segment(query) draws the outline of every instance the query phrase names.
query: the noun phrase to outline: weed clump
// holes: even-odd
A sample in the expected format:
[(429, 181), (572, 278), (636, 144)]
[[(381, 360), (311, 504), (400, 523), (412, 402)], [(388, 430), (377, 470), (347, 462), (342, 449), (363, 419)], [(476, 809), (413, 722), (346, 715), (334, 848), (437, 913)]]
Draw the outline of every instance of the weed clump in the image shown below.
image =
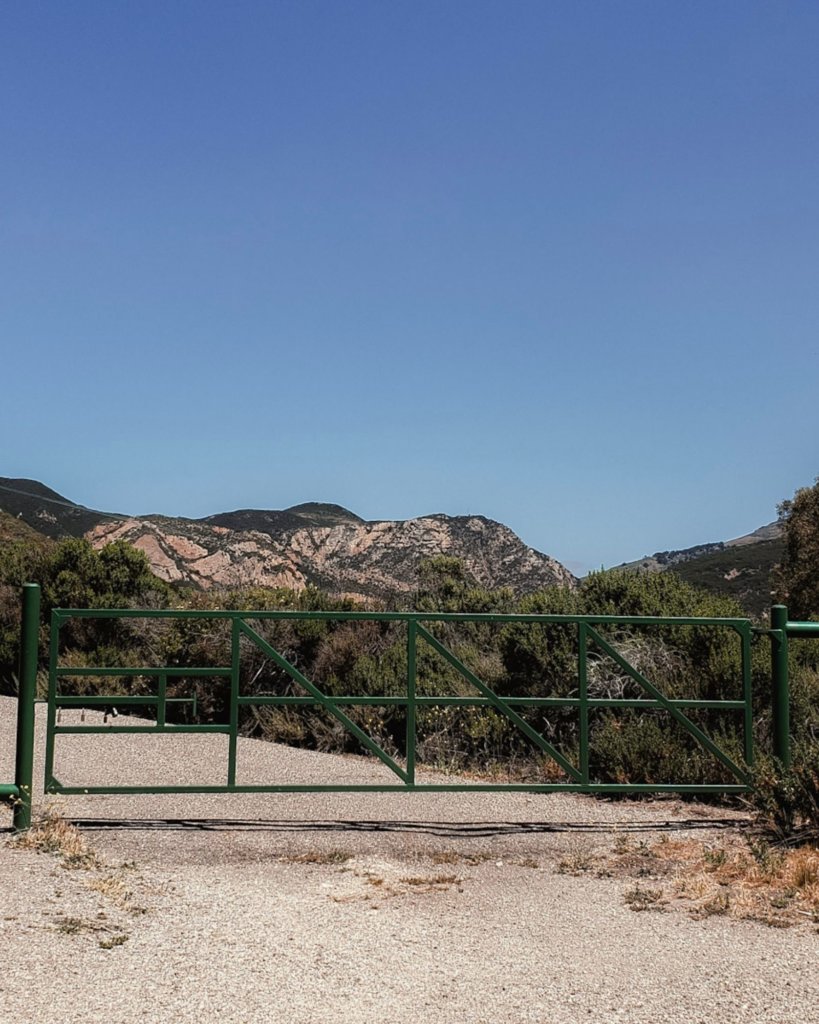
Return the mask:
[(794, 751), (792, 767), (786, 770), (774, 759), (765, 759), (754, 774), (751, 802), (760, 823), (767, 832), (779, 840), (818, 843), (819, 839), (819, 747), (815, 744), (797, 745)]
[(352, 854), (342, 850), (335, 849), (324, 851), (311, 851), (301, 854), (286, 856), (281, 859), (291, 863), (325, 865), (340, 864), (344, 864), (352, 858)]
[(664, 898), (662, 890), (643, 887), (637, 884), (624, 893), (624, 901), (631, 909), (638, 912), (650, 910), (657, 911), (664, 909)]
[(12, 843), (19, 848), (52, 855), (59, 859), (63, 867), (69, 870), (93, 870), (102, 866), (99, 858), (75, 826), (50, 809), (46, 809), (32, 827), (13, 839)]
[[(623, 897), (634, 910), (650, 909), (658, 902), (685, 910), (697, 918), (718, 916), (757, 921), (773, 927), (787, 927), (807, 920), (819, 923), (819, 850), (808, 845), (789, 848), (775, 845), (758, 836), (749, 836), (743, 841), (733, 839), (714, 848), (698, 841), (661, 841), (647, 846), (638, 858), (634, 850), (614, 847), (609, 873), (639, 879), (649, 871), (652, 877), (668, 879), (660, 889), (650, 889), (637, 882)], [(663, 896), (661, 902), (652, 896), (658, 892)]]

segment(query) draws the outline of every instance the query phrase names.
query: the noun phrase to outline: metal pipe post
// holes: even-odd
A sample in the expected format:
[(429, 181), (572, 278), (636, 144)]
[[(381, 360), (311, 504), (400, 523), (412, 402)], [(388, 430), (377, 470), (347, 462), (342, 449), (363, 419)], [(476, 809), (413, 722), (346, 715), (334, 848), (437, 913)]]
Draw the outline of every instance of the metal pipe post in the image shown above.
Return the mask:
[(15, 778), (18, 794), (13, 813), (13, 829), (18, 832), (31, 828), (34, 745), (34, 733), (40, 609), (40, 587), (36, 584), (25, 584), (22, 589), (22, 613), (19, 670)]
[(771, 609), (770, 625), (776, 632), (771, 638), (772, 643), (771, 652), (773, 715), (773, 753), (784, 769), (790, 768), (791, 763), (790, 740), (790, 714), (788, 652), (788, 611), (785, 605), (774, 605)]

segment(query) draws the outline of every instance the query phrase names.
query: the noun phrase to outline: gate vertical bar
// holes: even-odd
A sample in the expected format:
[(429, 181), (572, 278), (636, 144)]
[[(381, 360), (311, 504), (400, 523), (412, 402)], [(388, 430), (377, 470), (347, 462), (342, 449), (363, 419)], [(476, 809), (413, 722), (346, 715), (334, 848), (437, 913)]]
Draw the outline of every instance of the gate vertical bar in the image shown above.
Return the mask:
[(415, 619), (410, 619), (407, 624), (407, 697), (406, 720), (406, 770), (408, 778), (408, 785), (415, 785), (416, 747), (416, 688), (417, 666), (416, 656), (417, 644), (417, 625)]
[(238, 707), (240, 663), (240, 638), (239, 619), (234, 616), (231, 621), (231, 665), (230, 688), (229, 729), (228, 765), (228, 776), (227, 783), (229, 787), (236, 785), (236, 768), (238, 725)]
[(746, 626), (741, 633), (741, 646), (743, 699), (744, 703), (743, 720), (744, 758), (748, 768), (753, 767), (754, 761), (753, 712), (752, 700), (751, 633), (750, 626)]
[(56, 706), (57, 688), (57, 668), (59, 653), (59, 634), (62, 618), (56, 610), (52, 610), (50, 622), (49, 660), (48, 683), (47, 722), (44, 779), (44, 790), (49, 793), (54, 780), (54, 757), (55, 731), (57, 710)]
[(166, 716), (167, 712), (166, 708), (167, 694), (167, 673), (161, 672), (158, 678), (158, 684), (157, 697), (158, 701), (157, 708), (157, 728), (165, 728), (166, 724)]
[(15, 773), (15, 782), (18, 792), (13, 814), (13, 829), (18, 832), (29, 829), (31, 825), (33, 774), (35, 712), (40, 606), (40, 587), (36, 584), (25, 584), (22, 589), (21, 635), (20, 646)]
[(772, 630), (777, 631), (771, 636), (773, 704), (773, 753), (784, 769), (789, 769), (791, 762), (790, 750), (788, 640), (787, 632), (788, 618), (787, 606), (774, 604), (771, 609), (770, 625)]
[(589, 758), (589, 716), (588, 693), (587, 650), (587, 625), (581, 621), (578, 625), (578, 688), (580, 719), (579, 724), (579, 752), (580, 768), (583, 784), (588, 786), (590, 781)]

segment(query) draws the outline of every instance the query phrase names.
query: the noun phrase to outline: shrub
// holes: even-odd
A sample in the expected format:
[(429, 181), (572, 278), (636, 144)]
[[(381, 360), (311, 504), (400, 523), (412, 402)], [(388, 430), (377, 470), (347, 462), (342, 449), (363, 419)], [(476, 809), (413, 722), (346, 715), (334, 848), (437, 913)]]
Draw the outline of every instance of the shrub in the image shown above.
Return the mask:
[(814, 743), (803, 743), (794, 748), (791, 768), (785, 771), (778, 762), (771, 758), (765, 758), (758, 766), (754, 774), (754, 786), (751, 799), (759, 821), (767, 830), (779, 839), (819, 840), (819, 747)]

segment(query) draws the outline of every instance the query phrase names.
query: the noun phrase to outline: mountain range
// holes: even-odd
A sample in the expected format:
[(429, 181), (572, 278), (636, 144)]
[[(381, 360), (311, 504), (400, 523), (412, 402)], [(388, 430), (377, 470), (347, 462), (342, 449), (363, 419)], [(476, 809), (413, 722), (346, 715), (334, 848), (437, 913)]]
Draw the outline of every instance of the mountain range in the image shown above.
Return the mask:
[(510, 528), (483, 516), (428, 515), (402, 521), (367, 521), (337, 504), (305, 503), (282, 510), (243, 509), (196, 519), (158, 515), (130, 516), (87, 509), (34, 480), (0, 478), (0, 509), (10, 518), (49, 538), (85, 536), (95, 548), (123, 539), (144, 551), (155, 574), (166, 581), (207, 589), (216, 586), (260, 586), (302, 588), (310, 584), (334, 594), (388, 600), (417, 590), (419, 565), (426, 556), (449, 555), (461, 559), (468, 573), (481, 588), (508, 587), (518, 595), (557, 585), (576, 586), (576, 579), (559, 561), (526, 545)]
[[(37, 481), (0, 477), (0, 538), (44, 542), (46, 538), (85, 537), (97, 548), (121, 538), (144, 551), (154, 572), (163, 580), (204, 589), (219, 586), (316, 586), (331, 593), (388, 600), (417, 590), (419, 564), (423, 558), (444, 554), (460, 558), (477, 585), (488, 588), (510, 587), (517, 596), (555, 585), (576, 586), (577, 580), (559, 561), (526, 545), (511, 529), (487, 517), (434, 514), (401, 521), (368, 521), (337, 504), (304, 503), (281, 510), (242, 509), (195, 519), (151, 514), (139, 516), (102, 512), (82, 506)], [(736, 598), (752, 614), (762, 614), (771, 601), (771, 573), (785, 549), (780, 524), (773, 522), (741, 537), (656, 553), (617, 567), (633, 572), (674, 572), (689, 582)]]

